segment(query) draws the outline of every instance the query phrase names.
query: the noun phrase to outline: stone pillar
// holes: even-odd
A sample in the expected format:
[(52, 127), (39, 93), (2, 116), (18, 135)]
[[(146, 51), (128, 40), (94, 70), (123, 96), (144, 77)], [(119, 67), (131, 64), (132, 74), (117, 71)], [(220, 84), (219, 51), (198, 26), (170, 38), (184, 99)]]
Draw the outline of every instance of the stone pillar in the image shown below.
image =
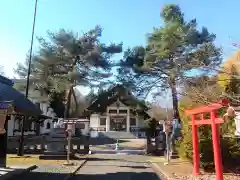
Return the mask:
[(110, 119), (109, 115), (107, 115), (106, 120), (106, 131), (107, 133), (110, 129)]
[(127, 117), (126, 130), (128, 132), (130, 132), (130, 110), (128, 109)]

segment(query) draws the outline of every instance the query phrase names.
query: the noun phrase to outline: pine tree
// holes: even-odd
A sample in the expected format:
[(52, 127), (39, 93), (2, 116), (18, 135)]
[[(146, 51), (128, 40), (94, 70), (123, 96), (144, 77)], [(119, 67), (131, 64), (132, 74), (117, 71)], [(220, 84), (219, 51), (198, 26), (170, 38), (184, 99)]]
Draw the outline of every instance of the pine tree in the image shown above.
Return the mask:
[(147, 43), (147, 47), (136, 47), (126, 51), (123, 59), (120, 63), (119, 76), (118, 80), (130, 86), (140, 94), (148, 95), (150, 93), (155, 96), (169, 88), (172, 93), (173, 112), (174, 118), (179, 119), (178, 104), (178, 96), (177, 85), (182, 84), (187, 79), (189, 79), (189, 74), (192, 70), (203, 73), (215, 68), (221, 64), (221, 50), (214, 45), (215, 35), (208, 32), (207, 28), (203, 27), (200, 31), (197, 25), (196, 18), (186, 22), (183, 14), (178, 5), (171, 4), (164, 6), (161, 12), (161, 17), (163, 20), (163, 26), (159, 28), (154, 28), (153, 32), (148, 34)]
[[(70, 116), (69, 111), (71, 102), (72, 95), (76, 106), (74, 109), (78, 109), (78, 105), (73, 87), (80, 85), (92, 87), (98, 87), (101, 82), (101, 84), (108, 83), (108, 79), (111, 75), (111, 65), (110, 58), (116, 53), (120, 53), (122, 50), (122, 44), (114, 44), (106, 45), (100, 42), (100, 38), (102, 35), (102, 30), (98, 25), (95, 28), (88, 31), (81, 36), (71, 31), (67, 31), (63, 29), (55, 33), (51, 32), (48, 33), (48, 39), (44, 38), (38, 38), (39, 44), (38, 53), (35, 54), (32, 61), (31, 76), (30, 80), (35, 87), (40, 90), (47, 91), (48, 93), (55, 92), (67, 92), (65, 100), (66, 107), (64, 117), (66, 118)], [(26, 67), (22, 64), (18, 64), (16, 71), (21, 77), (26, 78)]]

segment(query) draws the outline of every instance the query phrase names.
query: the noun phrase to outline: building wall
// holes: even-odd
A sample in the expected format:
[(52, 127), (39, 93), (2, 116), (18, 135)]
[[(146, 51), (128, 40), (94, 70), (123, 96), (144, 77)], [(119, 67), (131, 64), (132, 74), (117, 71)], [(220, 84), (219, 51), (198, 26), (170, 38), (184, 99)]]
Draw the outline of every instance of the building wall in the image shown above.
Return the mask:
[[(129, 128), (135, 128), (144, 127), (144, 118), (141, 116), (134, 115), (130, 115), (130, 108), (120, 102), (114, 102), (114, 103), (107, 107), (106, 111), (107, 112), (102, 115), (95, 113), (90, 116), (90, 128), (94, 131), (109, 131), (109, 129), (108, 125), (109, 121), (108, 117), (113, 116), (118, 116), (119, 114), (119, 113), (124, 116), (126, 116), (127, 120), (129, 118)], [(106, 118), (106, 125), (100, 125), (100, 118)], [(130, 119), (132, 118), (136, 118), (136, 123), (135, 125), (131, 125), (130, 123)], [(118, 112), (109, 114), (109, 110), (118, 110), (116, 111)], [(121, 110), (127, 110), (127, 112), (125, 113), (120, 113), (119, 111)], [(96, 132), (92, 132), (90, 133), (94, 133)], [(129, 114), (129, 117), (128, 116)]]
[(97, 114), (92, 114), (90, 117), (90, 128), (94, 128), (92, 129), (97, 128), (100, 126), (99, 123), (99, 116), (101, 115)]

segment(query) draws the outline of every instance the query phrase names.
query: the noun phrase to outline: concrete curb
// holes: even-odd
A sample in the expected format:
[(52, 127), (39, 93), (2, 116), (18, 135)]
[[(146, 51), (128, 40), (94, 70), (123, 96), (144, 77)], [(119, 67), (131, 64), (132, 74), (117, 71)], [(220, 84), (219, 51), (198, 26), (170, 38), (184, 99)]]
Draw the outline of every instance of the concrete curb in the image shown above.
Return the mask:
[(171, 178), (168, 174), (163, 171), (161, 167), (160, 167), (155, 163), (150, 163), (152, 168), (156, 173), (158, 175), (160, 179), (166, 179), (167, 180)]
[(3, 175), (0, 177), (1, 180), (6, 180), (15, 176), (17, 176), (23, 174), (27, 172), (29, 172), (37, 168), (39, 166), (33, 165), (25, 169), (17, 169), (13, 171)]
[(83, 162), (72, 172), (67, 175), (68, 176), (63, 179), (66, 180), (67, 180), (72, 177), (75, 176), (75, 175), (79, 170), (80, 169), (86, 164), (87, 160), (87, 157), (84, 161), (83, 159)]

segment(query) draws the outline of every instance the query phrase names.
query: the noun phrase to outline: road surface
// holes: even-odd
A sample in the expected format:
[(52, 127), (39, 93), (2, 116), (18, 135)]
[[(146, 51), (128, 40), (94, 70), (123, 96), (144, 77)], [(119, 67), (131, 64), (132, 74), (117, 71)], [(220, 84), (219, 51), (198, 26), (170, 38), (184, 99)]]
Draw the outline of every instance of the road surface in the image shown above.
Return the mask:
[(88, 180), (142, 180), (160, 180), (159, 178), (152, 169), (148, 163), (146, 163), (146, 157), (142, 156), (134, 155), (93, 155), (87, 162), (71, 180), (83, 180), (81, 179)]
[[(77, 173), (77, 174), (69, 179), (67, 180), (160, 180), (160, 179), (146, 161), (147, 157), (140, 155), (109, 155), (91, 155), (86, 163)], [(37, 169), (32, 172), (15, 178), (10, 180), (64, 180), (67, 174), (64, 170), (59, 170), (58, 168), (54, 168), (54, 165), (48, 165), (50, 166), (41, 167)]]

